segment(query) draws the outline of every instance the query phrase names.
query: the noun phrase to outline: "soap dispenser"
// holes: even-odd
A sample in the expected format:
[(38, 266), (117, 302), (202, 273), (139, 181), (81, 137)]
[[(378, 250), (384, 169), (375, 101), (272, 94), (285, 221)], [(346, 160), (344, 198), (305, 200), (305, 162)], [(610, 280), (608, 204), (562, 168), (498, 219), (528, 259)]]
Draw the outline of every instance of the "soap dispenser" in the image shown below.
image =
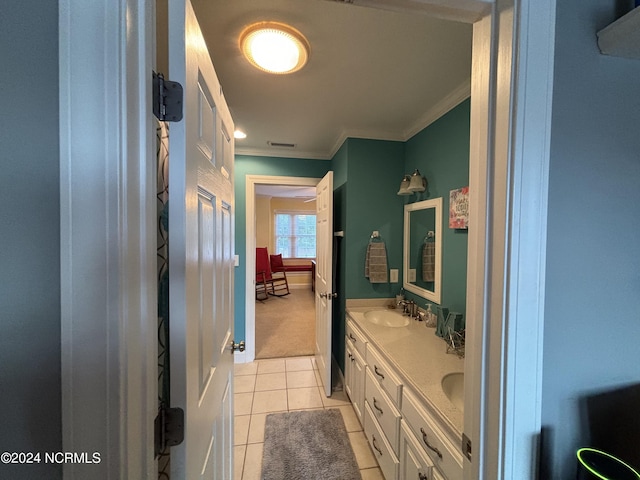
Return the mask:
[(437, 318), (435, 314), (433, 312), (431, 308), (431, 304), (427, 302), (427, 309), (425, 315), (425, 326), (430, 327), (435, 327), (437, 322), (436, 323)]

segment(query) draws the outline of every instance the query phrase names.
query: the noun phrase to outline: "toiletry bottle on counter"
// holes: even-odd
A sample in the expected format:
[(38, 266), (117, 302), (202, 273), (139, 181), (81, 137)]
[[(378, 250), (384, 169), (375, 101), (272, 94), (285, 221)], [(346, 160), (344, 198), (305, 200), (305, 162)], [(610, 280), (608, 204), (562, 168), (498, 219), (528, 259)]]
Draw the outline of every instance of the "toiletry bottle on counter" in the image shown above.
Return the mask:
[(435, 327), (437, 318), (435, 314), (432, 310), (431, 308), (431, 304), (429, 303), (428, 302), (425, 317), (425, 325), (428, 327)]
[(405, 298), (404, 294), (404, 290), (403, 287), (400, 291), (400, 293), (396, 295), (396, 305), (399, 305), (401, 301), (403, 301)]

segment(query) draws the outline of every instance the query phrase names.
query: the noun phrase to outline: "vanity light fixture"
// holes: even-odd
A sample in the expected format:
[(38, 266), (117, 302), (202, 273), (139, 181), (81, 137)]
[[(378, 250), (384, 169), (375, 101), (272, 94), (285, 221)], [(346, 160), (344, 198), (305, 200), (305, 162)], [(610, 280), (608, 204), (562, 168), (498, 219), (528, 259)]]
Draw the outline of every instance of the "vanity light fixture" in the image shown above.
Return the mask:
[(410, 193), (416, 193), (425, 191), (427, 184), (426, 178), (421, 175), (417, 168), (410, 179), (410, 183), (407, 189)]
[(398, 190), (397, 195), (410, 195), (414, 192), (409, 191), (408, 188), (410, 184), (411, 177), (408, 175), (404, 175), (403, 179), (401, 182), (399, 192)]
[(303, 68), (309, 58), (309, 44), (305, 37), (296, 29), (283, 23), (269, 21), (255, 23), (245, 28), (242, 32), (239, 39), (240, 49), (249, 62), (257, 68), (266, 72), (276, 74), (286, 74), (295, 72)]

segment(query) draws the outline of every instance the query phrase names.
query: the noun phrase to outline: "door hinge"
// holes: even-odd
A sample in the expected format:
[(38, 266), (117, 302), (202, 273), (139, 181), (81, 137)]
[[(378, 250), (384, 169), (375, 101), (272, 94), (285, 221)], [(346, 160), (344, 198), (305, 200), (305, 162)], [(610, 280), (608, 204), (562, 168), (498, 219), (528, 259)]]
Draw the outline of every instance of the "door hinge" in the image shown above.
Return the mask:
[(230, 343), (230, 348), (232, 355), (237, 350), (241, 352), (244, 352), (246, 347), (245, 345), (245, 341), (243, 340), (238, 343), (236, 343), (233, 339)]
[(470, 438), (464, 433), (463, 432), (462, 439), (462, 453), (470, 460), (472, 460), (472, 443)]
[(164, 79), (164, 74), (153, 72), (153, 113), (160, 121), (177, 122), (183, 119), (183, 88), (180, 83)]
[(175, 408), (161, 407), (154, 423), (154, 434), (155, 438), (154, 447), (156, 459), (167, 447), (177, 446), (184, 441), (184, 411), (180, 408)]

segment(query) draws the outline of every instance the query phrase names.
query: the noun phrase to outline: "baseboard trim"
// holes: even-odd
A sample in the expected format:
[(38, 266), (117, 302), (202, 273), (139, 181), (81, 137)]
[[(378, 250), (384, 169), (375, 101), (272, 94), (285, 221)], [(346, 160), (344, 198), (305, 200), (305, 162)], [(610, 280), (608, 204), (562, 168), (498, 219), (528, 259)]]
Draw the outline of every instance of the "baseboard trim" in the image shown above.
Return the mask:
[(247, 357), (247, 353), (246, 351), (244, 352), (238, 352), (234, 353), (234, 364), (239, 364), (248, 363), (249, 361)]

